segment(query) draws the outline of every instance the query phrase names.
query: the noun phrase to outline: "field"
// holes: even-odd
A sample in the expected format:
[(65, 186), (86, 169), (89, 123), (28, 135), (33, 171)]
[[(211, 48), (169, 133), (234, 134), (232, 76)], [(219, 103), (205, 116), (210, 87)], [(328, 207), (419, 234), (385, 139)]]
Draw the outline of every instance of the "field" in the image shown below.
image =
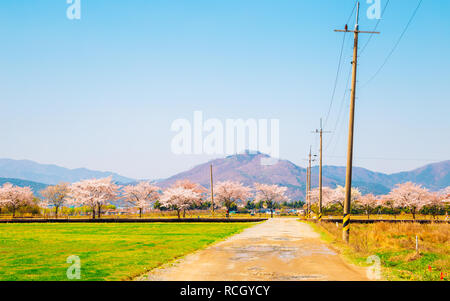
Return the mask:
[[(449, 280), (450, 264), (450, 224), (444, 224), (383, 223), (367, 224), (351, 224), (349, 245), (344, 244), (341, 239), (342, 233), (341, 224), (337, 228), (335, 223), (325, 223), (319, 224), (311, 223), (324, 239), (339, 249), (348, 259), (361, 265), (366, 265), (366, 258), (371, 255), (377, 255), (381, 260), (382, 271), (386, 280), (440, 280), (442, 271), (445, 280)], [(418, 239), (419, 252), (416, 252), (416, 235)]]
[(168, 224), (164, 223), (78, 224), (38, 224), (0, 224), (0, 281), (9, 280), (67, 280), (66, 272), (71, 264), (66, 262), (68, 256), (73, 255), (79, 256), (81, 260), (81, 280), (129, 280), (153, 268), (238, 232), (254, 224), (251, 223), (172, 223)]

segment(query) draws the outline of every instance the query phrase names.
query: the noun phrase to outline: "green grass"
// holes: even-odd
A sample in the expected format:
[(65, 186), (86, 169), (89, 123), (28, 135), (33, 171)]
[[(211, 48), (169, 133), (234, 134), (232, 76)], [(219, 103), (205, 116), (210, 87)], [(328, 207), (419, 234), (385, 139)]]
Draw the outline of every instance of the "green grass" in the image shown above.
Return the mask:
[(34, 223), (32, 224), (0, 224), (0, 280), (67, 280), (66, 271), (71, 264), (66, 262), (68, 256), (77, 255), (81, 260), (81, 280), (129, 280), (167, 262), (182, 256), (239, 232), (254, 224), (250, 223), (121, 223), (58, 224)]
[[(385, 280), (412, 280), (433, 281), (440, 280), (441, 271), (445, 280), (449, 281), (450, 261), (450, 224), (416, 224), (408, 223), (392, 224), (386, 223), (364, 224), (352, 224), (349, 244), (345, 244), (341, 239), (342, 231), (341, 226), (337, 227), (332, 223), (324, 222), (320, 224), (309, 223), (321, 236), (323, 240), (329, 243), (339, 250), (344, 257), (357, 264), (367, 266), (366, 260), (369, 255), (376, 255), (380, 258)], [(419, 253), (415, 249), (415, 238), (417, 234), (419, 241)]]

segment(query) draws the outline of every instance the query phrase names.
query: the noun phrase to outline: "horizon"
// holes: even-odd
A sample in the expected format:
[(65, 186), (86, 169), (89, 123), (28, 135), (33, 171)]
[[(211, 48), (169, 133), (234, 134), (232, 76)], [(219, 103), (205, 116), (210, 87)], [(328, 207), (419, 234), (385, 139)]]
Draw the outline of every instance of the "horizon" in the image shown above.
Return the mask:
[[(64, 168), (71, 170), (84, 169), (91, 171), (96, 171), (100, 172), (113, 173), (126, 178), (139, 181), (152, 181), (165, 180), (179, 174), (187, 171), (197, 166), (209, 163), (215, 160), (227, 159), (227, 157), (241, 155), (248, 155), (248, 154), (241, 153), (239, 154), (229, 155), (219, 158), (215, 158), (195, 165), (191, 167), (163, 178), (151, 178), (147, 177), (139, 178), (132, 177), (113, 170), (101, 170), (93, 169), (86, 167), (80, 167), (70, 168), (65, 166), (52, 163), (44, 163), (28, 159), (20, 159), (4, 158), (0, 158), (1, 160), (25, 161), (35, 163), (41, 165), (54, 166)], [(396, 172), (391, 173), (387, 173), (381, 172), (363, 167), (362, 166), (354, 165), (353, 168), (362, 168), (370, 171), (384, 174), (389, 175), (395, 174), (403, 172), (409, 172), (429, 165), (447, 162), (450, 160), (445, 160), (433, 162), (425, 164), (406, 170), (400, 170)], [(287, 161), (291, 163), (304, 169), (306, 169), (306, 167), (297, 164), (288, 159), (283, 158), (279, 158), (279, 161)], [(345, 168), (345, 166), (340, 165), (336, 165), (324, 164), (323, 167), (340, 167)], [(312, 169), (320, 166), (312, 164)], [(261, 153), (257, 153), (268, 156), (267, 154)], [(30, 181), (33, 182), (40, 183), (42, 182)], [(10, 178), (8, 177), (0, 177), (1, 178)], [(15, 179), (21, 179), (19, 178), (12, 178)]]

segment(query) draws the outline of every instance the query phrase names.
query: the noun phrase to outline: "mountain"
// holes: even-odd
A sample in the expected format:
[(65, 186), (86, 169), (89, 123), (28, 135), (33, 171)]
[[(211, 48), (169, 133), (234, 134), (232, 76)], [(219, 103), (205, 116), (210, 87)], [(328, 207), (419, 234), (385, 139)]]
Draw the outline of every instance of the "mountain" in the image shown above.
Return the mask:
[[(243, 154), (229, 156), (198, 165), (191, 169), (166, 179), (154, 181), (158, 185), (164, 188), (169, 186), (181, 179), (189, 179), (206, 187), (210, 188), (210, 164), (213, 165), (214, 183), (226, 180), (240, 181), (246, 185), (250, 186), (257, 182), (280, 185), (288, 187), (287, 195), (292, 199), (304, 199), (306, 187), (306, 170), (287, 160), (280, 160), (272, 165), (261, 165), (261, 159), (270, 160), (269, 156), (258, 152), (254, 153), (247, 152)], [(31, 186), (35, 193), (44, 188), (49, 184), (55, 184), (62, 181), (67, 182), (74, 182), (84, 179), (106, 177), (111, 175), (115, 181), (124, 184), (135, 184), (137, 180), (124, 177), (114, 173), (89, 170), (84, 168), (74, 169), (69, 169), (53, 165), (46, 165), (26, 160), (20, 160), (0, 159), (0, 184), (7, 182), (20, 186)], [(450, 160), (431, 164), (409, 171), (390, 174), (375, 172), (359, 167), (353, 167), (353, 186), (359, 188), (363, 193), (386, 194), (398, 183), (402, 183), (410, 181), (424, 186), (434, 191), (450, 186)], [(323, 185), (333, 187), (345, 184), (345, 178), (346, 168), (339, 166), (323, 166)], [(318, 166), (313, 166), (312, 171), (312, 187), (318, 186)]]
[(70, 183), (79, 181), (84, 179), (95, 178), (101, 178), (111, 176), (115, 182), (127, 183), (137, 181), (134, 179), (128, 178), (112, 172), (95, 171), (83, 168), (71, 169), (66, 168), (55, 165), (44, 164), (40, 164), (33, 161), (27, 160), (0, 159), (0, 177), (7, 178), (12, 178), (48, 184), (56, 184), (60, 182), (68, 182)]
[(398, 183), (410, 181), (419, 184), (421, 184), (428, 188), (432, 190), (438, 190), (446, 187), (450, 185), (450, 160), (441, 162), (429, 164), (411, 171), (407, 172), (403, 172), (397, 173), (390, 175), (390, 176), (394, 183)]
[(0, 178), (0, 186), (1, 186), (6, 183), (10, 183), (16, 186), (22, 187), (29, 186), (32, 190), (35, 195), (39, 195), (39, 191), (46, 188), (48, 185), (41, 183), (30, 181), (18, 179), (10, 178)]
[[(261, 153), (252, 154), (246, 151), (246, 153), (213, 160), (158, 182), (161, 187), (168, 187), (178, 180), (183, 179), (189, 179), (206, 187), (210, 188), (210, 164), (213, 165), (214, 182), (229, 180), (239, 181), (246, 185), (251, 185), (255, 182), (280, 185), (288, 187), (288, 196), (292, 199), (304, 199), (306, 187), (306, 170), (287, 160), (280, 160), (272, 165), (260, 165), (261, 159), (271, 157)], [(423, 185), (432, 190), (438, 190), (450, 185), (450, 160), (438, 163), (430, 164), (412, 171), (390, 174), (375, 172), (359, 167), (354, 167), (352, 172), (353, 178), (352, 184), (360, 189), (362, 193), (373, 193), (378, 195), (388, 193), (395, 184), (410, 181)], [(323, 166), (323, 185), (332, 187), (345, 184), (345, 178), (346, 168), (337, 166)], [(313, 166), (312, 171), (312, 187), (318, 186), (318, 166)]]
[(180, 173), (169, 178), (158, 182), (157, 184), (162, 187), (167, 187), (179, 180), (184, 179), (189, 179), (206, 187), (210, 188), (210, 164), (213, 164), (214, 182), (229, 180), (239, 181), (246, 185), (253, 185), (254, 182), (260, 182), (270, 184), (276, 184), (289, 187), (288, 196), (292, 198), (304, 195), (305, 185), (306, 170), (286, 160), (279, 160), (275, 165), (261, 165), (261, 158), (271, 158), (267, 155), (259, 153), (253, 154), (248, 153), (236, 155), (228, 156), (222, 159), (216, 159), (207, 163), (201, 164), (185, 172)]

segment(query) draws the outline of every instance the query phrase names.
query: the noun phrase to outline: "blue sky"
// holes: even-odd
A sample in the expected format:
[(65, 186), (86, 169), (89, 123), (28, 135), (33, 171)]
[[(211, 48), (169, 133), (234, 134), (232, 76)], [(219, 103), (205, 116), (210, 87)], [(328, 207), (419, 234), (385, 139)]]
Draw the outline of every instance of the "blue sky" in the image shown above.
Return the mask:
[[(201, 110), (206, 118), (278, 118), (280, 122), (280, 157), (302, 165), (310, 144), (317, 149), (317, 138), (310, 132), (319, 126), (319, 119), (326, 116), (330, 103), (343, 35), (332, 31), (344, 26), (354, 4), (354, 0), (270, 0), (189, 0), (143, 1), (81, 0), (81, 20), (69, 20), (66, 16), (66, 0), (5, 0), (0, 3), (0, 92), (2, 107), (0, 111), (0, 157), (33, 160), (72, 168), (83, 167), (117, 172), (129, 177), (156, 178), (169, 176), (212, 158), (205, 155), (173, 155), (169, 145), (175, 133), (170, 131), (170, 125), (177, 118), (192, 119), (194, 110)], [(380, 66), (400, 35), (418, 2), (414, 0), (391, 0), (378, 29), (383, 34), (373, 37), (359, 60), (358, 98), (356, 106), (355, 165), (383, 172), (393, 172), (411, 169), (432, 162), (450, 159), (450, 85), (450, 2), (446, 0), (425, 0), (400, 44), (380, 74), (368, 84), (364, 84)], [(344, 48), (342, 68), (326, 130), (336, 130), (331, 142), (326, 138), (325, 164), (345, 165), (349, 96), (343, 97), (352, 54), (352, 38), (348, 34)], [(367, 2), (361, 0), (361, 30), (372, 30), (377, 21), (366, 18)], [(342, 99), (344, 108), (337, 123)], [(360, 45), (364, 46), (367, 36), (362, 36)]]

